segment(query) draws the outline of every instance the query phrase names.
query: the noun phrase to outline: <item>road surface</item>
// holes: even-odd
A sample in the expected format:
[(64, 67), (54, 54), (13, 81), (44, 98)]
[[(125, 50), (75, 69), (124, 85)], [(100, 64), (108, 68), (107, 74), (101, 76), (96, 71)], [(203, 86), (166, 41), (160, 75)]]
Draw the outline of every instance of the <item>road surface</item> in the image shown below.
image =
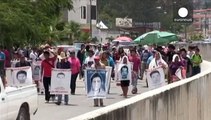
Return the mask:
[[(52, 102), (48, 103), (45, 103), (44, 95), (39, 95), (39, 104), (37, 113), (33, 116), (31, 116), (31, 120), (64, 120), (75, 117), (82, 114), (101, 108), (102, 107), (93, 107), (93, 101), (92, 99), (88, 99), (85, 93), (85, 90), (84, 83), (82, 80), (78, 80), (77, 82), (76, 95), (70, 95), (69, 98), (69, 105), (66, 105), (62, 104), (59, 106)], [(112, 81), (111, 84), (110, 94), (108, 95), (107, 99), (104, 99), (104, 103), (105, 107), (109, 105), (113, 104), (122, 100), (127, 99), (120, 95), (122, 92), (121, 88), (120, 86), (116, 86), (116, 82)], [(145, 81), (141, 80), (138, 80), (138, 94), (148, 91)], [(128, 98), (129, 98), (136, 95), (131, 94), (131, 90), (132, 86), (129, 87)]]

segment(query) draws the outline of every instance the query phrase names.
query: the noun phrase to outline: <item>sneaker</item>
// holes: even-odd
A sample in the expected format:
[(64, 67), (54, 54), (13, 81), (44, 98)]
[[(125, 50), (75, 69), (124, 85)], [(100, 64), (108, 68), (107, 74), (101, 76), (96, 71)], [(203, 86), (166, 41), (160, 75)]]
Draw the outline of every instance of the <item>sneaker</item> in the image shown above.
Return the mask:
[(45, 103), (49, 103), (49, 101), (45, 101)]
[(65, 105), (68, 105), (67, 101), (66, 103), (65, 101)]
[(54, 104), (59, 105), (61, 104), (61, 102), (57, 102)]

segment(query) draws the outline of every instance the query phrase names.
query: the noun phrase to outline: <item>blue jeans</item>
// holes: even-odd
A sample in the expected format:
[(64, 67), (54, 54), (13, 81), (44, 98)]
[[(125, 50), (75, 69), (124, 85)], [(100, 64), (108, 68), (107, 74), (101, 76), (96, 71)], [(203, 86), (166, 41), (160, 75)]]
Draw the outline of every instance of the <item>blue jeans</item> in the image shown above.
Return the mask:
[[(64, 95), (64, 98), (65, 103), (68, 103), (69, 99), (69, 96), (68, 95)], [(58, 95), (58, 102), (61, 102), (62, 101), (62, 97), (63, 95)]]

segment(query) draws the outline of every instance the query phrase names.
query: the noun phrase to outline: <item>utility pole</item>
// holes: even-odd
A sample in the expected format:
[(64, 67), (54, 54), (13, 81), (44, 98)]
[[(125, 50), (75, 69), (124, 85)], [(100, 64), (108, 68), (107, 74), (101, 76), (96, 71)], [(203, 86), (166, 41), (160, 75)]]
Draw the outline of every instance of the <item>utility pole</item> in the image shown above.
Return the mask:
[(205, 38), (206, 40), (207, 27), (207, 21), (206, 23), (207, 16), (207, 12), (205, 10), (205, 16), (204, 20), (205, 18), (204, 23), (205, 34)]
[(90, 0), (90, 37), (92, 40), (92, 0)]

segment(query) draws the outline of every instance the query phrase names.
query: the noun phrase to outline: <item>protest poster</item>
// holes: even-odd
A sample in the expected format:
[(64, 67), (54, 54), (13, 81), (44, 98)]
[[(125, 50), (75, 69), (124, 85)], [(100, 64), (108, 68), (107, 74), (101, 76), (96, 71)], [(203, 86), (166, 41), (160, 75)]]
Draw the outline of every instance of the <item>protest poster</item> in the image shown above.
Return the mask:
[(106, 88), (106, 92), (110, 91), (109, 90), (109, 88), (111, 80), (112, 67), (108, 66), (106, 66), (106, 86), (109, 86), (107, 87)]
[(121, 81), (127, 80), (131, 80), (132, 78), (132, 74), (131, 76), (132, 71), (132, 67), (130, 63), (128, 64), (119, 64), (118, 67), (117, 76), (118, 74), (118, 79)]
[(151, 70), (147, 71), (147, 79), (149, 88), (152, 89), (158, 88), (165, 85), (165, 77), (163, 68), (158, 68)]
[(32, 74), (33, 72), (32, 76), (33, 80), (37, 81), (40, 80), (41, 80), (41, 61), (34, 61), (32, 64)]
[(95, 69), (86, 69), (85, 72), (85, 79), (86, 87), (86, 91), (88, 98), (94, 98), (92, 99), (99, 98), (106, 98), (107, 93), (106, 91), (108, 88), (108, 86), (106, 86), (106, 70), (104, 69), (97, 70)]
[(50, 93), (53, 94), (69, 94), (70, 92), (71, 75), (71, 70), (69, 69), (52, 69), (51, 82)]
[(31, 67), (19, 67), (17, 68), (10, 68), (6, 69), (6, 78), (8, 82), (8, 85), (14, 86), (18, 86), (29, 85), (33, 83), (32, 80), (32, 72)]

